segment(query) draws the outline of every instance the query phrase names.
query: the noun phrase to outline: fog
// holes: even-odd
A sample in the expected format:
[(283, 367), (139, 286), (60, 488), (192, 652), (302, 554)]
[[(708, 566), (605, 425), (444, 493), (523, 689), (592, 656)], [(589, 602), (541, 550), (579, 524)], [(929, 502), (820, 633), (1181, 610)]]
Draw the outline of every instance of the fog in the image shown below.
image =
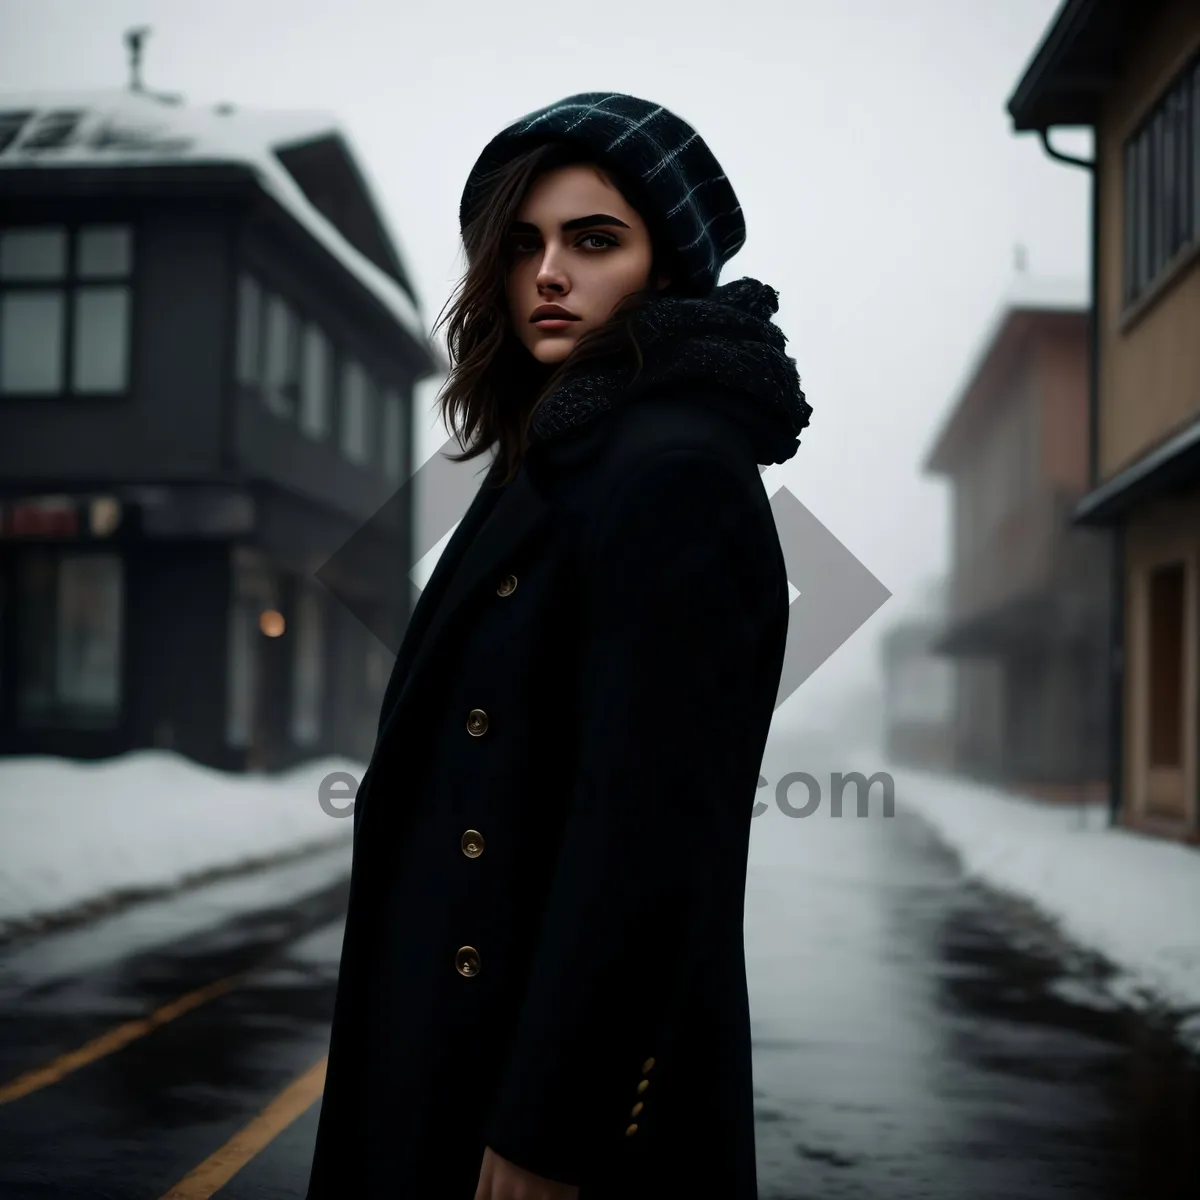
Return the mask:
[[(747, 214), (747, 246), (724, 268), (723, 281), (750, 274), (779, 289), (779, 316), (815, 412), (795, 459), (767, 470), (766, 488), (788, 487), (894, 595), (791, 697), (779, 714), (789, 725), (857, 710), (878, 679), (877, 638), (946, 566), (946, 499), (942, 485), (921, 476), (920, 463), (1021, 257), (1031, 277), (1081, 277), (1087, 272), (1088, 176), (1048, 158), (1035, 137), (1013, 135), (1004, 105), (1057, 6), (1050, 0), (1013, 0), (1003, 5), (932, 0), (860, 0), (842, 5), (754, 0), (739, 5), (614, 1), (599, 11), (463, 0), (455, 5), (397, 5), (370, 0), (185, 3), (181, 0), (26, 0), (6, 5), (0, 18), (0, 79), (4, 90), (125, 86), (128, 75), (122, 32), (140, 23), (152, 26), (143, 66), (146, 85), (200, 103), (328, 110), (336, 115), (359, 153), (420, 290), (427, 328), (444, 304), (460, 269), (456, 215), (461, 185), (484, 142), (515, 117), (572, 92), (613, 88), (664, 103), (696, 126), (725, 167)], [(419, 457), (431, 455), (446, 438), (426, 386), (419, 415)]]

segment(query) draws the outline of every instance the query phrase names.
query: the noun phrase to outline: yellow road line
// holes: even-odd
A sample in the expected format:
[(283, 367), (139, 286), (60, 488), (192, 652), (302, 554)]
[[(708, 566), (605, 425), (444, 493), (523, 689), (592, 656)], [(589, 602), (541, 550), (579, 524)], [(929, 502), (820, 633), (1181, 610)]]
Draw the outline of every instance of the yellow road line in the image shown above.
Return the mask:
[(0, 1087), (0, 1104), (15, 1100), (41, 1088), (57, 1082), (70, 1073), (118, 1050), (181, 1015), (230, 990), (242, 981), (246, 972), (239, 972), (186, 994), (158, 1008), (148, 1016), (127, 1022), (103, 1034), (75, 1050), (65, 1053), (44, 1066), (26, 1072)]
[(259, 1153), (289, 1125), (306, 1111), (323, 1094), (327, 1059), (323, 1057), (285, 1088), (263, 1111), (168, 1191), (160, 1200), (205, 1200), (225, 1184), (248, 1162)]

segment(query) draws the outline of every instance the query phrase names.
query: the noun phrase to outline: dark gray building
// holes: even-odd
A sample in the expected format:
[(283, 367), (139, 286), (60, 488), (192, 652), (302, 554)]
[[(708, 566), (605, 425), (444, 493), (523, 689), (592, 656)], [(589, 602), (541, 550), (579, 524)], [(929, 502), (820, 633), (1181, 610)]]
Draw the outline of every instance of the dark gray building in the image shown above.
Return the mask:
[[(410, 479), (413, 383), (437, 369), (405, 266), (345, 138), (328, 118), (188, 106), (139, 91), (0, 98), (0, 752), (98, 757), (142, 747), (168, 747), (220, 768), (277, 767), (321, 753), (369, 754), (391, 653), (313, 574)], [(331, 584), (339, 594), (401, 627), (408, 614), (385, 611), (409, 562), (409, 506), (397, 501), (371, 527), (379, 542)]]

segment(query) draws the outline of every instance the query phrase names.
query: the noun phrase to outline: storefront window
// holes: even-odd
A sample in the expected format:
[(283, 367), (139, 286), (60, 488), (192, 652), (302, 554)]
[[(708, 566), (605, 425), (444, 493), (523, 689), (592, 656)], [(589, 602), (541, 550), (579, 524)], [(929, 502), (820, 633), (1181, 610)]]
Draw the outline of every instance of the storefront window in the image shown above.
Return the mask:
[(118, 720), (121, 703), (121, 664), (123, 644), (123, 565), (118, 555), (53, 551), (38, 549), (27, 550), (19, 560), (17, 586), (22, 634), (19, 655), (18, 717), (22, 723), (108, 727)]
[(312, 589), (303, 589), (297, 597), (295, 619), (291, 627), (295, 634), (292, 647), (293, 683), (292, 693), (291, 738), (296, 745), (311, 745), (319, 740), (321, 732), (321, 704), (324, 675), (323, 666), (324, 642), (323, 609), (320, 597)]
[(264, 658), (264, 614), (279, 611), (279, 599), (275, 572), (260, 551), (248, 546), (236, 545), (230, 554), (231, 594), (227, 630), (227, 656), (226, 741), (229, 746), (249, 750), (248, 763), (259, 763), (265, 746), (266, 722), (266, 680)]
[(229, 609), (228, 636), (226, 740), (230, 746), (241, 748), (249, 747), (253, 741), (259, 678), (257, 645), (260, 604), (251, 598), (242, 596), (234, 598)]

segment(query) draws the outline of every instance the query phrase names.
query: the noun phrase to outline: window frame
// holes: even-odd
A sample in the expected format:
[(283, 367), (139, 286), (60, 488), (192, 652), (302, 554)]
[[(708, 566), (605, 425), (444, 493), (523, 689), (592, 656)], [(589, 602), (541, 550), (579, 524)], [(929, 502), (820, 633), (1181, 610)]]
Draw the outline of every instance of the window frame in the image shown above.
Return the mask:
[(1121, 144), (1121, 234), (1122, 238), (1121, 327), (1125, 329), (1152, 304), (1200, 254), (1200, 51), (1191, 56), (1135, 122)]
[[(333, 440), (337, 406), (337, 394), (339, 386), (339, 349), (333, 337), (323, 324), (309, 311), (294, 307), (299, 324), (299, 359), (298, 394), (296, 412), (298, 430), (309, 440), (317, 444), (326, 444)], [(309, 349), (314, 335), (323, 348), (323, 394), (321, 398), (321, 427), (319, 431), (310, 425), (310, 396)]]
[[(303, 312), (283, 290), (263, 285), (260, 297), (260, 322), (258, 331), (260, 342), (260, 371), (257, 392), (262, 407), (272, 416), (289, 424), (298, 424), (302, 368), (302, 345), (305, 320)], [(272, 378), (272, 316), (277, 310), (286, 322), (287, 342), (284, 363), (285, 374), (283, 383), (276, 388)]]
[[(264, 301), (267, 290), (259, 273), (241, 264), (237, 271), (234, 285), (233, 342), (233, 380), (236, 387), (257, 395), (262, 390), (264, 337), (263, 330)], [(250, 377), (250, 366), (245, 359), (252, 349), (253, 378)], [(250, 310), (248, 297), (252, 294), (253, 311)], [(252, 321), (252, 328), (248, 328), (248, 321)]]
[[(337, 447), (340, 457), (355, 468), (368, 469), (377, 465), (373, 447), (379, 440), (374, 436), (378, 405), (373, 403), (381, 393), (381, 382), (360, 356), (341, 348), (338, 355), (338, 367), (336, 384), (337, 400)], [(347, 422), (349, 418), (349, 375), (356, 370), (362, 382), (362, 458), (355, 457), (347, 448)]]
[[(16, 293), (54, 294), (62, 297), (63, 310), (58, 367), (58, 388), (51, 391), (5, 390), (0, 382), (0, 403), (25, 400), (42, 401), (77, 399), (89, 401), (127, 398), (134, 390), (136, 332), (139, 320), (141, 245), (139, 223), (133, 216), (125, 215), (118, 218), (95, 218), (19, 219), (0, 224), (0, 235), (16, 230), (61, 229), (66, 233), (65, 271), (58, 279), (0, 280), (0, 297)], [(92, 288), (101, 289), (123, 287), (129, 295), (125, 333), (123, 386), (113, 390), (75, 388), (76, 357), (77, 298), (82, 291)], [(80, 236), (83, 231), (106, 226), (128, 229), (130, 240), (130, 258), (128, 270), (123, 274), (81, 275), (78, 268)]]
[[(380, 468), (384, 478), (390, 484), (397, 487), (404, 483), (404, 469), (411, 450), (412, 424), (410, 393), (389, 380), (379, 382), (378, 393), (379, 403), (378, 408), (380, 452)], [(391, 400), (395, 400), (397, 429), (393, 431), (389, 429)], [(397, 434), (397, 445), (389, 451), (388, 433)], [(393, 469), (392, 452), (396, 455)]]
[[(277, 282), (279, 278), (255, 256), (239, 257), (234, 273), (229, 378), (237, 396), (253, 402), (278, 421), (289, 426), (309, 445), (327, 447), (340, 461), (357, 470), (374, 471), (390, 482), (389, 464), (382, 447), (387, 396), (394, 394), (399, 400), (400, 437), (399, 474), (403, 476), (405, 462), (412, 451), (412, 384), (397, 371), (382, 366), (378, 354), (364, 353), (358, 339), (345, 337), (314, 307)], [(272, 300), (282, 304), (291, 317), (291, 382), (283, 393), (289, 407), (286, 414), (273, 407), (268, 398), (268, 349)], [(308, 401), (308, 347), (313, 331), (323, 344), (325, 393), (322, 406), (323, 429), (319, 432), (311, 425)], [(363, 458), (347, 453), (346, 425), (349, 415), (347, 375), (356, 369), (363, 381)], [(245, 360), (249, 337), (255, 347), (253, 371)], [(252, 294), (253, 313), (247, 309), (247, 296)]]
[[(5, 716), (7, 727), (27, 733), (60, 732), (110, 735), (124, 730), (130, 715), (130, 570), (127, 557), (119, 547), (37, 541), (20, 546), (6, 580), (5, 605), (11, 605), (12, 626), (28, 639), (31, 635), (22, 576), (29, 562), (40, 556), (53, 572), (52, 607), (46, 628), (52, 641), (50, 675), (53, 681), (53, 695), (40, 713), (26, 709), (25, 689), (27, 685), (25, 654), (11, 639), (6, 645), (5, 671), (10, 680), (3, 686), (12, 706)], [(115, 567), (116, 591), (115, 701), (110, 708), (88, 710), (88, 706), (64, 702), (61, 691), (61, 641), (63, 634), (63, 586), (62, 567), (65, 562), (78, 562), (85, 559), (105, 559)]]
[[(328, 606), (323, 595), (305, 579), (295, 593), (289, 623), (293, 636), (291, 641), (290, 688), (287, 736), (293, 747), (307, 751), (320, 746), (325, 739), (327, 719), (326, 707), (329, 630)], [(311, 683), (312, 695), (307, 690)]]

